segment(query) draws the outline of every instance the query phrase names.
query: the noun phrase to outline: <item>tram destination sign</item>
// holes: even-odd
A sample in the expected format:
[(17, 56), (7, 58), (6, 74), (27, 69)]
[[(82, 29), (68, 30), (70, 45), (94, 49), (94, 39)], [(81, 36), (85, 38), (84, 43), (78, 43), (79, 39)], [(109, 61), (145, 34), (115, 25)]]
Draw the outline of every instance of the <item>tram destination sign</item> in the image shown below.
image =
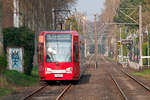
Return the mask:
[(64, 33), (59, 33), (61, 34), (57, 33), (50, 33), (52, 34), (47, 34), (46, 37), (46, 39), (51, 40), (55, 39), (53, 40), (58, 39), (63, 39), (68, 40), (66, 39), (70, 40), (72, 36), (72, 34)]

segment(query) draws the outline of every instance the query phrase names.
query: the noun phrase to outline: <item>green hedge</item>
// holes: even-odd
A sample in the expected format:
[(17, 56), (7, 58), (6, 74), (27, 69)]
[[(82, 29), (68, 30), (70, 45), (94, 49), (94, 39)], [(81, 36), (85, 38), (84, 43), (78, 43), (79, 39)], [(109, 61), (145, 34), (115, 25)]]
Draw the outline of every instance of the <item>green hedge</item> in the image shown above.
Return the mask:
[(6, 70), (7, 64), (7, 59), (5, 55), (1, 55), (3, 56), (0, 56), (0, 74), (1, 74)]
[(31, 75), (32, 70), (33, 66), (32, 64), (33, 64), (34, 48), (34, 33), (29, 29), (25, 27), (16, 28), (12, 27), (13, 28), (7, 28), (3, 30), (4, 44), (4, 50), (6, 54), (6, 50), (8, 46), (14, 46), (23, 47), (24, 51), (24, 56), (23, 54), (24, 62), (24, 73), (28, 75)]
[[(142, 50), (143, 48), (142, 52), (143, 56), (147, 56), (147, 49), (148, 51), (147, 47), (147, 43), (146, 42), (142, 44)], [(147, 65), (148, 63), (148, 59), (144, 58), (146, 59), (143, 59), (143, 65)]]

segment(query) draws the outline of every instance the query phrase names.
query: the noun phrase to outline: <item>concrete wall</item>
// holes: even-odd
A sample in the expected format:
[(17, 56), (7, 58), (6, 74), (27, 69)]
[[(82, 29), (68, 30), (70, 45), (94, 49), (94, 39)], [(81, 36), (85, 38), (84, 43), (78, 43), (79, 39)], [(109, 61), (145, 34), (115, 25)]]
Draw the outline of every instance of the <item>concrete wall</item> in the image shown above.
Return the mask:
[(139, 70), (140, 68), (139, 64), (134, 62), (129, 62), (129, 66), (134, 69)]

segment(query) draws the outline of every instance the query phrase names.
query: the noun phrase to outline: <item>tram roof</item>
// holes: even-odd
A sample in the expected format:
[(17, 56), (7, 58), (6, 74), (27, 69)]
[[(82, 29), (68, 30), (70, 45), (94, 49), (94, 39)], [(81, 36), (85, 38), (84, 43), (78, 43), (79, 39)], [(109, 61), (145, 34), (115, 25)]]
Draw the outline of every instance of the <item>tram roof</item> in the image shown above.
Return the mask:
[(42, 35), (43, 35), (47, 33), (70, 33), (74, 35), (80, 35), (75, 31), (43, 31), (39, 34)]
[(77, 32), (75, 31), (43, 31), (40, 33), (70, 33), (77, 34)]

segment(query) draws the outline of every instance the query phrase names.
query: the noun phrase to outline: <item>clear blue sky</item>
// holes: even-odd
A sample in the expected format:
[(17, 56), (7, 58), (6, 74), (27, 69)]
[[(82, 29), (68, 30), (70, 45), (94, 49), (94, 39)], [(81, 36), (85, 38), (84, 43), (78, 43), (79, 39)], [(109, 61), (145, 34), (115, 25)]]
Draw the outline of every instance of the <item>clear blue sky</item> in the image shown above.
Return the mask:
[(88, 20), (89, 20), (93, 21), (94, 19), (93, 15), (94, 17), (94, 14), (101, 14), (101, 9), (104, 8), (104, 4), (105, 0), (78, 0), (76, 5), (77, 11), (83, 13), (87, 14), (88, 18)]

